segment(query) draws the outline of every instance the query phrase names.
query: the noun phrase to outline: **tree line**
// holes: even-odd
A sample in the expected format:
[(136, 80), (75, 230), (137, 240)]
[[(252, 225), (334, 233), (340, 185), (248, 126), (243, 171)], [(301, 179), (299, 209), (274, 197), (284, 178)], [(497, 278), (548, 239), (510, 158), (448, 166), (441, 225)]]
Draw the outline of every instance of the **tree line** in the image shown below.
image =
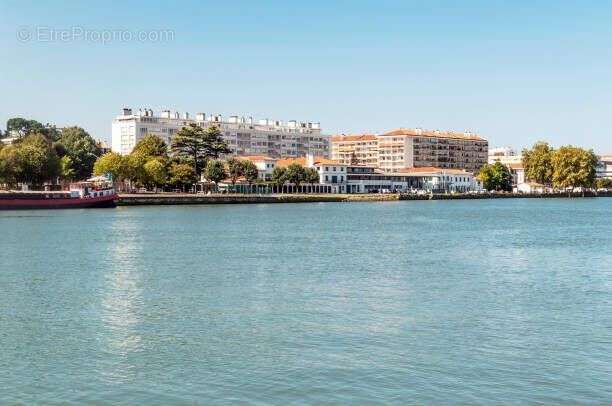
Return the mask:
[(98, 143), (82, 128), (76, 126), (58, 129), (54, 126), (22, 118), (12, 118), (7, 121), (7, 127), (4, 136), (16, 136), (16, 140), (9, 145), (0, 142), (0, 184), (7, 184), (11, 186), (21, 183), (33, 185), (41, 185), (47, 182), (69, 181), (86, 178), (91, 174), (95, 162), (101, 153)]
[[(612, 180), (606, 179), (596, 179), (596, 171), (598, 159), (593, 151), (573, 146), (562, 146), (555, 150), (546, 142), (541, 141), (534, 144), (531, 148), (527, 148), (522, 151), (522, 161), (526, 180), (532, 181), (547, 187), (563, 190), (578, 187), (589, 188), (612, 187)], [(478, 175), (483, 183), (483, 187), (488, 190), (507, 191), (512, 191), (512, 176), (510, 170), (498, 161), (494, 164), (483, 165)]]

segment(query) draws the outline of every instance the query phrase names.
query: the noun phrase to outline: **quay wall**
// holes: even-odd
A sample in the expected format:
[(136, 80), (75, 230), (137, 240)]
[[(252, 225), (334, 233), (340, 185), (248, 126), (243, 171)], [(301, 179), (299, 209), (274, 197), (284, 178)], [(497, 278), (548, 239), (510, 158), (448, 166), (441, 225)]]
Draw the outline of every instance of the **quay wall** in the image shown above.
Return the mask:
[(167, 193), (153, 194), (120, 194), (118, 202), (119, 206), (170, 205), (224, 204), (288, 203), (336, 202), (398, 201), (403, 200), (450, 200), (485, 199), (531, 198), (606, 197), (612, 197), (612, 192), (596, 194), (592, 193), (583, 193), (530, 194), (494, 193), (472, 194), (439, 194), (425, 195), (403, 194), (286, 194), (264, 195), (217, 195), (187, 194), (171, 194)]

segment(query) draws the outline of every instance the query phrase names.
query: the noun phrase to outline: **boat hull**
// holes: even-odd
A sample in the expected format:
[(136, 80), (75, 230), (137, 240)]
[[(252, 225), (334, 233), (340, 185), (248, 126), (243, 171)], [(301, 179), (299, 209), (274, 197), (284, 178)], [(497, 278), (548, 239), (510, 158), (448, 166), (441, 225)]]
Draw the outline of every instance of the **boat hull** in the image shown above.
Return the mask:
[(96, 198), (47, 198), (32, 199), (24, 198), (0, 198), (0, 210), (25, 210), (48, 209), (70, 209), (93, 208), (111, 208), (116, 206), (117, 195), (115, 195), (95, 197)]

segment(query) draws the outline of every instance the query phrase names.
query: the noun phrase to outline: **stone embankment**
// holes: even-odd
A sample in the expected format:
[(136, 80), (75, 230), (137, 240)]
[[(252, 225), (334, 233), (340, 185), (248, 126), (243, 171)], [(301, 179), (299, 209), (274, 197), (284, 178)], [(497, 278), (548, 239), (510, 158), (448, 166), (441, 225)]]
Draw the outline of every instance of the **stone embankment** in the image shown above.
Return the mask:
[(469, 194), (424, 194), (420, 195), (410, 194), (276, 194), (272, 195), (240, 194), (215, 194), (211, 195), (197, 194), (153, 193), (133, 194), (120, 194), (118, 204), (123, 206), (160, 205), (186, 205), (209, 204), (247, 204), (270, 203), (301, 203), (324, 202), (371, 202), (409, 200), (448, 200), (526, 198), (556, 198), (579, 197), (612, 197), (612, 192), (595, 194), (588, 192), (583, 195), (582, 193), (531, 194), (495, 193)]

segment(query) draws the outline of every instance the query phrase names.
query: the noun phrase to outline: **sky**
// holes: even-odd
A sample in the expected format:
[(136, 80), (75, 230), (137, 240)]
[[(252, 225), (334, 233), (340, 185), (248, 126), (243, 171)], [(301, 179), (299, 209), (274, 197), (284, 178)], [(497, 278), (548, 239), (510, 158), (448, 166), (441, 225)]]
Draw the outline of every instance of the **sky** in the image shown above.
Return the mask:
[(488, 139), (491, 146), (512, 146), (519, 149), (544, 139), (554, 145), (571, 144), (591, 148), (600, 153), (612, 153), (611, 120), (612, 103), (612, 3), (592, 0), (470, 1), (387, 1), (270, 1), (121, 1), (113, 2), (0, 0), (0, 126), (9, 118), (19, 116), (63, 126), (80, 125), (97, 138), (110, 140), (111, 122), (124, 106), (184, 111), (263, 118), (320, 122), (325, 134), (381, 132), (404, 127), (476, 132)]

